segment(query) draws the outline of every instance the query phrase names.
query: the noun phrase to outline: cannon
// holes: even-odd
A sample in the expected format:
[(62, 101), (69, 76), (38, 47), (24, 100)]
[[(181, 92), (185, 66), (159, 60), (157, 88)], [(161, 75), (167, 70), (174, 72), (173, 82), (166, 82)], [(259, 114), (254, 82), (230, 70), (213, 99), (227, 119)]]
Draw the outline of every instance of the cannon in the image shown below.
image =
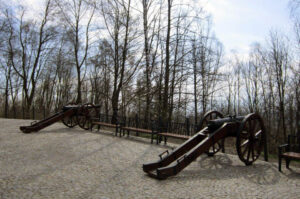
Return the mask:
[[(256, 113), (252, 113), (245, 116), (231, 116), (224, 118), (222, 114), (216, 111), (211, 111), (204, 115), (201, 124), (203, 128), (197, 133), (174, 150), (172, 152), (166, 151), (159, 155), (160, 159), (156, 162), (145, 164), (143, 166), (143, 170), (151, 177), (159, 179), (165, 179), (170, 176), (176, 175), (178, 173), (199, 157), (201, 154), (205, 153), (210, 156), (212, 156), (219, 151), (224, 149), (224, 141), (226, 137), (236, 137), (236, 150), (239, 158), (246, 166), (253, 164), (259, 157), (263, 149), (266, 155), (266, 132), (262, 118)], [(267, 160), (267, 156), (265, 156), (265, 160)]]
[(77, 125), (83, 129), (87, 130), (90, 128), (91, 124), (91, 119), (97, 117), (98, 113), (97, 108), (98, 110), (99, 106), (96, 106), (91, 103), (87, 103), (82, 105), (75, 104), (73, 103), (69, 103), (61, 109), (61, 111), (52, 115), (49, 117), (39, 121), (31, 123), (31, 125), (27, 126), (21, 126), (20, 129), (23, 133), (28, 133), (35, 132), (47, 127), (48, 126), (52, 125), (52, 124), (61, 120), (64, 125), (70, 128), (72, 128), (76, 126)]

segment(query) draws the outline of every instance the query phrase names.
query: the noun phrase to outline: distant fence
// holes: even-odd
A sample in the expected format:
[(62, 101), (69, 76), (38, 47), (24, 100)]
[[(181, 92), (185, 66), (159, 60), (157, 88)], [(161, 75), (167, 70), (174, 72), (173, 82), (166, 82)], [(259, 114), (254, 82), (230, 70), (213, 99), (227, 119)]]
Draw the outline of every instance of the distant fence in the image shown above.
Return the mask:
[[(199, 129), (199, 125), (197, 124), (193, 124), (191, 123), (189, 118), (185, 118), (185, 122), (176, 122), (170, 121), (166, 124), (161, 121), (161, 119), (155, 120), (151, 120), (145, 121), (145, 120), (141, 118), (136, 114), (135, 116), (130, 117), (118, 116), (117, 119), (118, 123), (124, 126), (139, 128), (147, 129), (151, 129), (153, 128), (161, 132), (170, 132), (176, 134), (190, 136), (194, 135)], [(99, 114), (99, 120), (100, 122), (111, 123), (112, 119), (112, 115), (103, 114)]]

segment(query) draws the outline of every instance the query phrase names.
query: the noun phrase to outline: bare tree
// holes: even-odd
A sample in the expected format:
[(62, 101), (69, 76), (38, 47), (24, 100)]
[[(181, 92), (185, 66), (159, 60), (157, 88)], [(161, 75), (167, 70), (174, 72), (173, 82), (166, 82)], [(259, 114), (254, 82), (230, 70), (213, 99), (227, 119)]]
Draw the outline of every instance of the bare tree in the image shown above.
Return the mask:
[(169, 98), (169, 89), (170, 69), (170, 49), (171, 29), (171, 18), (172, 6), (173, 0), (168, 0), (167, 5), (167, 30), (165, 48), (165, 61), (164, 80), (164, 86), (162, 100), (162, 118), (164, 123), (166, 124), (168, 120), (168, 114), (169, 106), (168, 102)]
[(143, 10), (143, 22), (144, 44), (144, 48), (145, 66), (145, 70), (146, 84), (145, 82), (146, 92), (145, 96), (146, 100), (146, 104), (144, 118), (145, 123), (147, 126), (149, 119), (150, 108), (152, 101), (152, 84), (151, 84), (153, 72), (155, 67), (155, 60), (156, 60), (159, 41), (159, 36), (160, 20), (159, 18), (161, 14), (161, 4), (159, 5), (159, 9), (155, 12), (154, 2), (156, 2), (153, 0), (142, 0)]
[(33, 100), (35, 95), (37, 81), (43, 68), (43, 62), (48, 53), (49, 45), (46, 49), (46, 45), (55, 37), (55, 32), (52, 26), (48, 25), (49, 20), (52, 10), (51, 5), (51, 0), (47, 0), (45, 6), (42, 18), (40, 22), (38, 23), (39, 27), (36, 27), (36, 23), (33, 23), (29, 21), (24, 21), (25, 9), (21, 10), (21, 17), (17, 20), (11, 15), (7, 15), (7, 19), (9, 22), (9, 30), (11, 35), (12, 35), (8, 41), (9, 51), (9, 61), (17, 75), (22, 79), (22, 86), (24, 109), (25, 117), (28, 118)]
[(291, 17), (294, 23), (294, 27), (296, 39), (297, 42), (295, 42), (297, 52), (296, 53), (296, 60), (297, 60), (292, 68), (292, 70), (294, 74), (292, 86), (292, 90), (294, 90), (295, 94), (295, 95), (296, 117), (295, 115), (297, 133), (299, 134), (300, 132), (300, 122), (299, 124), (300, 118), (300, 96), (299, 92), (300, 78), (299, 74), (300, 72), (299, 70), (300, 66), (299, 56), (300, 48), (300, 1), (298, 0), (290, 0), (290, 9)]
[(300, 50), (300, 1), (298, 0), (290, 0), (290, 9), (291, 17), (294, 23), (294, 28), (297, 41), (298, 50)]
[(252, 60), (248, 62), (243, 64), (242, 73), (243, 76), (242, 77), (244, 81), (245, 89), (247, 95), (247, 99), (245, 101), (247, 102), (249, 109), (248, 113), (249, 112), (259, 112), (258, 102), (259, 95), (258, 97), (259, 91), (258, 79), (259, 75), (259, 63), (255, 63), (255, 60)]
[(194, 83), (193, 81), (194, 89), (194, 101), (196, 109), (195, 112), (195, 121), (197, 121), (198, 107), (198, 100), (200, 99), (202, 109), (202, 113), (204, 113), (208, 110), (209, 100), (211, 95), (215, 92), (216, 86), (215, 82), (218, 81), (218, 70), (221, 65), (221, 60), (223, 52), (222, 46), (218, 40), (214, 38), (211, 32), (211, 25), (209, 17), (206, 22), (199, 25), (198, 35), (194, 35), (191, 46), (192, 48), (191, 62), (193, 66), (193, 75)]
[(94, 15), (95, 9), (95, 5), (88, 3), (83, 0), (67, 0), (61, 1), (55, 0), (57, 5), (61, 12), (61, 16), (64, 21), (64, 25), (68, 31), (69, 39), (73, 46), (72, 53), (73, 51), (74, 66), (75, 64), (77, 75), (77, 97), (76, 102), (81, 104), (82, 100), (82, 94), (81, 89), (83, 77), (82, 76), (82, 70), (85, 66), (86, 60), (88, 55), (88, 51), (90, 46), (90, 28), (92, 20)]
[(113, 63), (113, 55), (114, 53), (112, 48), (111, 47), (109, 42), (105, 39), (99, 41), (99, 44), (97, 54), (91, 58), (91, 63), (93, 66), (93, 71), (91, 75), (92, 96), (95, 99), (90, 102), (95, 102), (95, 104), (100, 104), (101, 108), (107, 116), (109, 113), (109, 111), (111, 107), (111, 103), (110, 105), (111, 99), (112, 91), (111, 87), (112, 81), (111, 82), (112, 76), (111, 63)]
[(115, 123), (117, 119), (118, 112), (119, 106), (119, 99), (123, 86), (130, 82), (138, 67), (141, 60), (141, 58), (137, 58), (133, 56), (134, 50), (134, 42), (136, 38), (137, 30), (134, 30), (135, 21), (131, 13), (131, 0), (127, 1), (109, 1), (101, 3), (101, 12), (104, 19), (105, 24), (111, 40), (111, 47), (113, 50), (113, 64), (111, 72), (113, 73), (113, 88), (111, 100), (112, 109), (113, 113), (112, 122)]
[(278, 96), (278, 100), (279, 112), (280, 115), (278, 123), (279, 126), (278, 129), (282, 129), (283, 131), (284, 140), (286, 140), (286, 125), (285, 120), (286, 122), (285, 113), (285, 99), (286, 95), (285, 90), (286, 92), (287, 75), (287, 71), (290, 66), (289, 53), (288, 46), (287, 42), (284, 37), (281, 37), (278, 32), (271, 32), (270, 35), (270, 40), (269, 63), (271, 66), (273, 70), (272, 69), (275, 79), (275, 83), (277, 91)]
[(0, 6), (1, 11), (0, 14), (1, 14), (0, 23), (0, 51), (2, 56), (0, 58), (0, 72), (2, 71), (2, 75), (1, 72), (0, 75), (5, 76), (4, 87), (5, 88), (0, 88), (0, 90), (3, 89), (4, 89), (4, 117), (8, 118), (9, 106), (9, 97), (10, 91), (9, 93), (10, 87), (9, 89), (10, 84), (9, 84), (12, 78), (12, 67), (8, 60), (8, 55), (7, 50), (3, 44), (5, 43), (5, 39), (7, 39), (7, 34), (9, 40), (12, 36), (9, 31), (6, 30), (9, 29), (7, 22), (5, 22), (4, 18), (1, 17), (7, 15), (8, 15), (9, 10), (5, 10), (3, 11)]

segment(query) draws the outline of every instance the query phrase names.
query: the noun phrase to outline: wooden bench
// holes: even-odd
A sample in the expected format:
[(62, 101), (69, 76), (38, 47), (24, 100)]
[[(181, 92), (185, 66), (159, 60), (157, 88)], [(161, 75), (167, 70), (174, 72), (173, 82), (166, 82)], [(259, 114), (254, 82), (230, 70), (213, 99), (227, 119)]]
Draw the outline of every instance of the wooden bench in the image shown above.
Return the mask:
[[(94, 125), (97, 125), (98, 129), (98, 131), (100, 130), (101, 126), (107, 127), (110, 128), (115, 128), (115, 133), (116, 137), (119, 131), (121, 126), (118, 124), (114, 124), (102, 122), (96, 121), (92, 121), (91, 126), (91, 132), (92, 130)], [(121, 133), (120, 131), (120, 135), (121, 137)]]
[(191, 136), (177, 134), (168, 132), (161, 132), (163, 133), (158, 133), (159, 138), (159, 142), (160, 142), (162, 137), (164, 138), (165, 145), (167, 142), (167, 137), (176, 138), (174, 139), (188, 140)]
[(127, 131), (127, 135), (129, 138), (130, 131), (135, 131), (133, 132), (141, 133), (150, 134), (151, 136), (151, 143), (153, 143), (154, 137), (154, 135), (156, 135), (157, 143), (158, 144), (157, 134), (158, 132), (153, 130), (152, 128), (152, 130), (139, 128), (131, 127), (125, 127), (121, 126), (121, 130), (123, 131), (123, 135), (124, 135), (124, 131)]
[(286, 162), (286, 168), (289, 168), (289, 164), (291, 160), (300, 160), (300, 136), (298, 133), (298, 136), (293, 135), (289, 135), (288, 138), (288, 143), (286, 144), (280, 145), (278, 148), (278, 168), (280, 172), (281, 170), (281, 166), (282, 158), (284, 158)]

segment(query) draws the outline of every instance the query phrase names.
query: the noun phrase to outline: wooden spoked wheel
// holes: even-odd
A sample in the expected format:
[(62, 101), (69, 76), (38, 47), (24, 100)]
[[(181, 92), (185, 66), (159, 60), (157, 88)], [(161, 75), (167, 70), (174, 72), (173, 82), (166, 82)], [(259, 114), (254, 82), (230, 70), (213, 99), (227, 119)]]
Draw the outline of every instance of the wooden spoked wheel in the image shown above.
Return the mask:
[[(209, 121), (212, 120), (216, 119), (223, 118), (223, 114), (217, 111), (208, 111), (203, 117), (199, 125), (201, 129), (202, 129), (207, 126)], [(219, 140), (219, 141), (214, 144), (214, 145), (210, 147), (208, 151), (204, 152), (209, 156), (212, 156), (223, 148), (223, 146), (224, 140)]]
[(96, 107), (92, 104), (90, 102), (79, 107), (76, 114), (77, 118), (78, 124), (81, 128), (86, 130), (90, 129), (91, 125), (91, 119), (97, 117), (97, 111)]
[(249, 114), (245, 117), (240, 125), (238, 132), (237, 131), (236, 147), (238, 155), (241, 161), (245, 163), (245, 165), (250, 165), (259, 158), (260, 155), (264, 145), (265, 135), (265, 129), (262, 118), (257, 114), (253, 113)]
[[(72, 115), (65, 117), (62, 119), (62, 123), (66, 126), (70, 128), (72, 128), (76, 126), (77, 124), (78, 126), (78, 122), (77, 119), (76, 114), (72, 114)], [(77, 105), (74, 103), (68, 103), (67, 106), (73, 105)]]

